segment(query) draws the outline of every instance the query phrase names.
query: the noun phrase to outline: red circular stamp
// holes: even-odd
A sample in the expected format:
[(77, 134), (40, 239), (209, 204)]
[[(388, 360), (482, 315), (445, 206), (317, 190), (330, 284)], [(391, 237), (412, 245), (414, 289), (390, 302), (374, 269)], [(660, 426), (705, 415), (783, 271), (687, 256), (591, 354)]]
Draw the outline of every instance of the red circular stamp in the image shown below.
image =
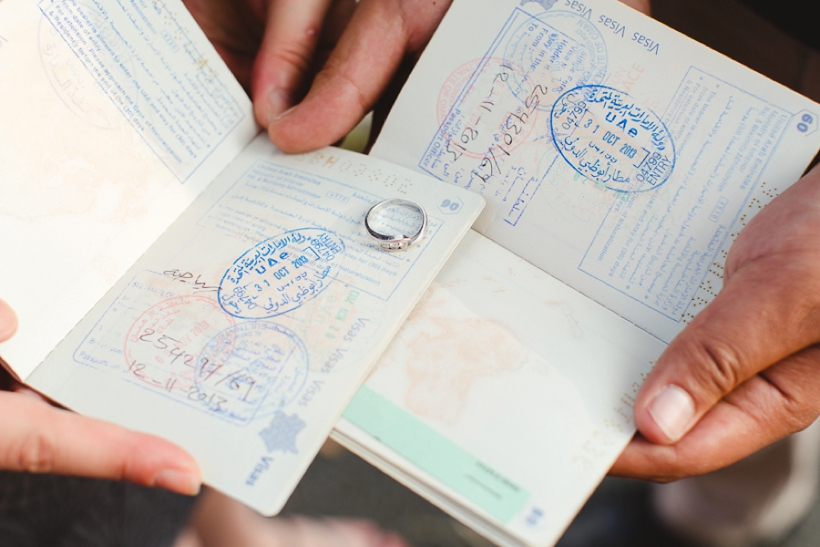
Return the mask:
[[(194, 385), (194, 376), (198, 366), (197, 359), (203, 348), (217, 334), (235, 326), (235, 319), (224, 312), (216, 300), (200, 296), (176, 296), (159, 302), (141, 314), (131, 326), (125, 339), (124, 356), (128, 370), (135, 378), (152, 387), (168, 391), (185, 390)], [(226, 360), (233, 351), (233, 344), (227, 343), (220, 348)]]
[(451, 73), (441, 88), (438, 96), (436, 110), (437, 122), (440, 127), (451, 109), (478, 67), (482, 59), (476, 59), (463, 64)]

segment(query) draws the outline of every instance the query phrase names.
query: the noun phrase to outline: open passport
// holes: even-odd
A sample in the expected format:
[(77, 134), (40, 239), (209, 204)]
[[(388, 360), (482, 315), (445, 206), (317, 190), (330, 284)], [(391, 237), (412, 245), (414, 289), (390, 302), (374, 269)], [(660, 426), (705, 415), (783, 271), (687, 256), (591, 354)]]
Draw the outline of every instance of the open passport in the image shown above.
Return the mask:
[[(0, 10), (0, 247), (0, 294), (20, 315), (20, 332), (1, 347), (3, 363), (17, 378), (70, 409), (168, 438), (196, 456), (207, 483), (266, 514), (278, 513), (328, 434), (501, 546), (553, 545), (634, 433), (633, 399), (657, 355), (720, 290), (722, 266), (733, 239), (758, 210), (798, 179), (820, 146), (820, 106), (612, 0), (456, 0), (405, 86), (370, 157), (332, 148), (293, 157), (281, 154), (258, 132), (247, 97), (179, 0), (1, 0)], [(368, 208), (388, 198), (408, 198), (424, 206), (430, 226), (420, 242), (400, 252), (384, 251), (367, 235), (363, 223)], [(383, 223), (398, 230), (413, 224), (407, 210), (390, 208)]]

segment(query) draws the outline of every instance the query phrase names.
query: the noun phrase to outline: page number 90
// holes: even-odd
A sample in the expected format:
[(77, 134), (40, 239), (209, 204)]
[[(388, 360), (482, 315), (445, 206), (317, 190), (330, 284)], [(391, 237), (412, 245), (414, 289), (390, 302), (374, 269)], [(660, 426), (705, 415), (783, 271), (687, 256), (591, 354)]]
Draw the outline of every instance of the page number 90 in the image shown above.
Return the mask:
[(454, 200), (448, 199), (443, 200), (439, 207), (442, 213), (447, 214), (454, 214), (460, 211), (463, 204), (459, 198)]

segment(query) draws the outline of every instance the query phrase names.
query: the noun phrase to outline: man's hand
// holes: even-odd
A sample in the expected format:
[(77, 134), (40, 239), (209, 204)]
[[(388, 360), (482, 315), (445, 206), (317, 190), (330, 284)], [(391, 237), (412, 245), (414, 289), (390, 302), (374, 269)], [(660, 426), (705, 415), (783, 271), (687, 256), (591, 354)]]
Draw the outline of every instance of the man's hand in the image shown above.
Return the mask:
[[(316, 76), (308, 94), (297, 107), (271, 119), (267, 126), (271, 139), (277, 147), (287, 152), (302, 152), (333, 143), (344, 137), (376, 104), (405, 60), (413, 64), (431, 37), (453, 0), (361, 0), (348, 26), (324, 67)], [(254, 95), (255, 104), (259, 97)]]
[(641, 12), (647, 15), (651, 15), (651, 4), (650, 0), (619, 0), (623, 3), (631, 7), (636, 10)]
[(666, 481), (712, 471), (728, 465), (777, 440), (810, 425), (820, 413), (820, 211), (820, 168), (815, 169), (761, 211), (740, 234), (727, 257), (723, 288), (717, 297), (673, 340), (646, 381), (635, 403), (635, 419), (640, 433), (614, 465), (612, 474)]
[(233, 73), (254, 99), (255, 115), (260, 126), (267, 127), (270, 121), (301, 100), (314, 75), (322, 66), (344, 30), (356, 7), (356, 0), (182, 0)]
[[(296, 153), (319, 148), (340, 140), (376, 105), (388, 108), (393, 96), (384, 93), (395, 79), (399, 83), (415, 62), (449, 7), (453, 0), (361, 0), (357, 5), (355, 0), (184, 0), (189, 10), (243, 86), (251, 92), (257, 123), (268, 129), (272, 141), (283, 151)], [(649, 0), (622, 0), (628, 5), (645, 13), (649, 13)]]
[[(91, 477), (126, 480), (148, 486), (157, 486), (188, 495), (197, 494), (201, 480), (198, 466), (191, 456), (171, 443), (153, 436), (131, 432), (120, 427), (84, 417), (50, 406), (36, 394), (6, 377), (5, 371), (0, 368), (0, 381), (5, 379), (11, 391), (0, 391), (0, 469), (6, 470), (77, 475)], [(9, 339), (17, 330), (17, 318), (9, 306), (0, 299), (0, 343)]]
[[(322, 71), (318, 73), (305, 99), (294, 109), (268, 119), (261, 118), (255, 84), (253, 97), (258, 119), (268, 130), (272, 141), (282, 150), (293, 153), (311, 150), (340, 140), (373, 108), (384, 94), (397, 72), (406, 76), (428, 42), (453, 0), (361, 0), (352, 19)], [(647, 14), (650, 12), (649, 0), (621, 0), (626, 4)], [(256, 74), (262, 74), (266, 67), (256, 65)], [(404, 63), (409, 70), (399, 70)]]

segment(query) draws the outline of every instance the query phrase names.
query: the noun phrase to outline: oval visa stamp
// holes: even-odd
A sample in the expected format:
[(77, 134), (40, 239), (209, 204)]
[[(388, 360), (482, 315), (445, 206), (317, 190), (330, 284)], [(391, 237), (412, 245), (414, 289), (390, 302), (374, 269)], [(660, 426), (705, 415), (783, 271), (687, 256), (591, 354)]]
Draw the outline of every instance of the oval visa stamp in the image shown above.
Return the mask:
[(632, 193), (651, 191), (665, 183), (673, 172), (676, 161), (675, 145), (668, 129), (661, 119), (649, 109), (641, 106), (627, 93), (606, 86), (591, 85), (577, 87), (566, 92), (554, 104), (550, 117), (550, 129), (554, 144), (562, 156), (577, 172), (595, 183), (615, 191)]
[(339, 258), (345, 251), (345, 244), (340, 238), (320, 228), (300, 228), (262, 241), (241, 255), (223, 275), (218, 292), (218, 300), (223, 310), (235, 317), (249, 319), (261, 319), (274, 317), (297, 309), (323, 292), (338, 272)]
[(207, 343), (196, 359), (195, 384), (188, 392), (188, 399), (202, 407), (232, 421), (246, 423), (258, 417), (269, 415), (291, 403), (301, 392), (307, 380), (309, 369), (309, 354), (303, 342), (294, 332), (275, 322), (263, 320), (244, 322), (221, 331)]

